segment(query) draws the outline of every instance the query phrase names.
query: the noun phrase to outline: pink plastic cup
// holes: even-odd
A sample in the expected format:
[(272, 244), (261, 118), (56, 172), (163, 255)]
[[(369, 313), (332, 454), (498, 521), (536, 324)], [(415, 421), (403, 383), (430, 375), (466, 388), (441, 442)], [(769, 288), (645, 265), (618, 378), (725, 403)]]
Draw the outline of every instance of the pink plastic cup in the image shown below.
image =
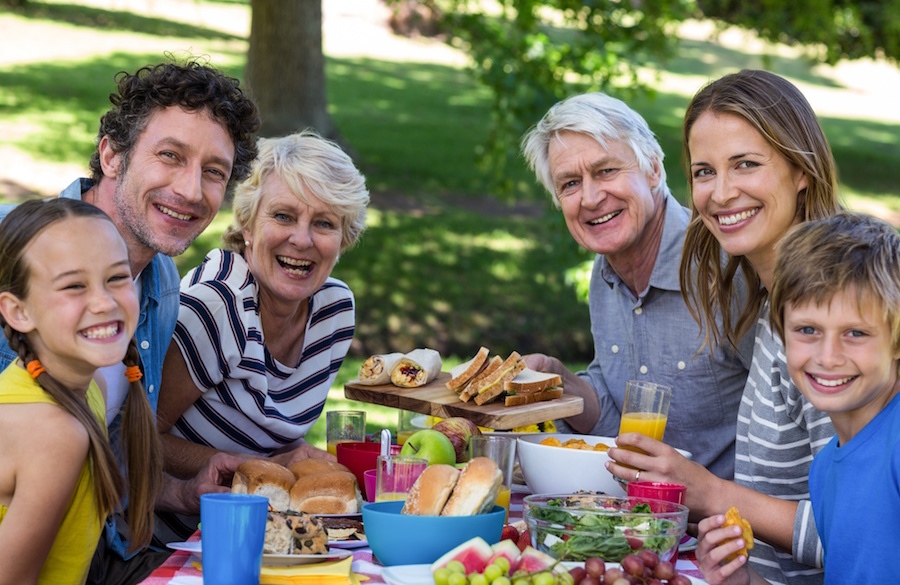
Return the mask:
[(372, 469), (364, 471), (364, 482), (366, 499), (370, 502), (375, 502), (376, 484), (376, 479), (377, 469)]

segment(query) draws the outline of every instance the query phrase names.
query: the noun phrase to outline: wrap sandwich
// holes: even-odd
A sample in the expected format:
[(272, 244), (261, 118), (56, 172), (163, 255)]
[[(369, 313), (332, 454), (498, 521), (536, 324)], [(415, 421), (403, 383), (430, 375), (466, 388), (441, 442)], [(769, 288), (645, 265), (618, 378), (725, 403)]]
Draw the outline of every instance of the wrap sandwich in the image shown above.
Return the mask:
[(359, 370), (357, 383), (365, 385), (378, 385), (391, 383), (391, 372), (393, 368), (404, 354), (400, 352), (385, 354), (378, 354), (370, 356), (364, 361)]
[(391, 382), (397, 386), (408, 388), (423, 386), (440, 374), (442, 366), (442, 358), (437, 350), (425, 348), (418, 348), (404, 355), (393, 367), (391, 371)]

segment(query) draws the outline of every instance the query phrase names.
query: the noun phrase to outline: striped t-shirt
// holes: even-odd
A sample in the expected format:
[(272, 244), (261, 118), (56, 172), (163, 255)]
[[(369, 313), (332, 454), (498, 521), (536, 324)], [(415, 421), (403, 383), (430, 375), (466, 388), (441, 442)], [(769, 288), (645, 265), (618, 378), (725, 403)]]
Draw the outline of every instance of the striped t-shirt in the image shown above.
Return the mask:
[(311, 297), (301, 357), (298, 364), (282, 364), (272, 358), (267, 349), (260, 319), (258, 285), (241, 255), (222, 250), (212, 250), (202, 263), (182, 278), (179, 316), (174, 337), (196, 386), (203, 394), (181, 417), (172, 428), (173, 435), (221, 450), (252, 454), (269, 454), (282, 447), (298, 445), (322, 412), (328, 392), (349, 349), (355, 326), (354, 297), (346, 284), (331, 277)]
[(793, 554), (781, 551), (757, 540), (750, 557), (753, 568), (773, 584), (823, 584), (822, 561), (822, 548), (817, 534), (809, 499), (808, 475), (813, 456), (825, 446), (835, 433), (827, 414), (817, 410), (807, 401), (790, 379), (782, 340), (772, 331), (769, 321), (769, 306), (767, 302), (760, 313), (752, 362), (738, 414), (735, 471), (735, 482), (764, 494), (800, 503), (794, 521)]

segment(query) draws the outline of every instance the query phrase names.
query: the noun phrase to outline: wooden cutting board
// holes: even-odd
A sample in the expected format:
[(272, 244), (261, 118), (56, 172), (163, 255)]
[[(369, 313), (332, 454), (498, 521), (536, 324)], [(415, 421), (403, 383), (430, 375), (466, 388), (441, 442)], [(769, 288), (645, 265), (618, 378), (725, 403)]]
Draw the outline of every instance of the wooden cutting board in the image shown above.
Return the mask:
[(353, 400), (403, 409), (443, 418), (454, 417), (465, 417), (480, 426), (500, 430), (508, 430), (518, 427), (576, 415), (583, 411), (583, 401), (581, 397), (565, 394), (559, 399), (525, 405), (507, 407), (501, 400), (479, 406), (473, 402), (462, 402), (455, 392), (445, 386), (450, 377), (449, 372), (442, 372), (438, 378), (419, 388), (402, 388), (391, 384), (371, 386), (349, 383), (344, 386), (345, 397)]

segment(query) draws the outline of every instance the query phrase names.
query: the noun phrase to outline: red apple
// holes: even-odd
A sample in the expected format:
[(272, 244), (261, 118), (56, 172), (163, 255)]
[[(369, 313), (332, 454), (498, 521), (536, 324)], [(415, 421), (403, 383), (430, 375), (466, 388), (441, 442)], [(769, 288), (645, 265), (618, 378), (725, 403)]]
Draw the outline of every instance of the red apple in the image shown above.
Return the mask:
[(469, 438), (474, 435), (480, 435), (481, 431), (477, 425), (468, 419), (461, 417), (450, 417), (440, 421), (432, 427), (432, 430), (440, 432), (446, 436), (452, 443), (456, 453), (457, 463), (463, 463), (469, 460), (468, 446)]

